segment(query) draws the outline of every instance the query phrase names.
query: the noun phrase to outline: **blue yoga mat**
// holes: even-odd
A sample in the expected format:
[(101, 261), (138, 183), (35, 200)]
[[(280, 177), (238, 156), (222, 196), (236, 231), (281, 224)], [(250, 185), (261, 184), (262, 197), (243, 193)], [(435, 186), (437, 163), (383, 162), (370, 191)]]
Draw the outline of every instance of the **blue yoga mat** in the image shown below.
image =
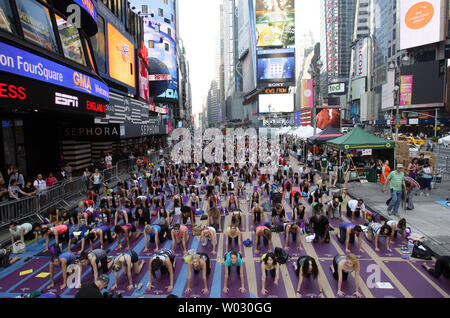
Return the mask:
[(450, 208), (450, 205), (448, 205), (450, 202), (450, 201), (435, 201), (435, 203), (442, 205), (445, 207)]

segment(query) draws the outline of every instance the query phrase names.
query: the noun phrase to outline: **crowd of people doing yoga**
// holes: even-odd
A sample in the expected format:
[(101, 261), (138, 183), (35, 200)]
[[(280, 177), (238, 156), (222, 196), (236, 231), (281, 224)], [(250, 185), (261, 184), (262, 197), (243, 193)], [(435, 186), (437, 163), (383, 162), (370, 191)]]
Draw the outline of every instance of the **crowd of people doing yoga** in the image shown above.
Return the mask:
[[(244, 269), (245, 261), (243, 255), (243, 234), (246, 230), (244, 219), (248, 221), (248, 231), (254, 231), (254, 249), (256, 254), (261, 251), (261, 294), (265, 295), (269, 284), (278, 285), (280, 277), (280, 258), (274, 253), (273, 232), (281, 233), (285, 240), (283, 249), (288, 252), (296, 249), (302, 254), (294, 264), (295, 272), (298, 277), (297, 294), (301, 298), (304, 279), (311, 278), (318, 283), (319, 297), (325, 297), (320, 278), (322, 274), (317, 259), (306, 253), (299, 238), (303, 235), (310, 237), (314, 244), (329, 244), (332, 231), (330, 220), (337, 219), (341, 221), (338, 229), (334, 232), (346, 253), (335, 256), (329, 270), (338, 282), (336, 296), (344, 296), (342, 285), (353, 272), (355, 279), (355, 296), (359, 298), (359, 262), (357, 257), (350, 252), (350, 244), (357, 245), (361, 253), (363, 235), (380, 252), (379, 241), (385, 238), (387, 251), (391, 251), (389, 243), (400, 234), (399, 240), (405, 241), (406, 219), (389, 220), (379, 223), (371, 219), (363, 200), (349, 200), (343, 216), (342, 205), (344, 192), (335, 188), (323, 178), (318, 181), (313, 169), (303, 168), (295, 172), (284, 155), (277, 170), (275, 174), (262, 174), (261, 166), (246, 164), (240, 168), (238, 164), (176, 164), (163, 157), (155, 164), (149, 163), (146, 169), (117, 184), (113, 189), (105, 187), (101, 194), (98, 187), (87, 192), (85, 200), (80, 201), (76, 210), (66, 211), (50, 208), (45, 224), (11, 223), (10, 230), (12, 243), (18, 238), (22, 240), (44, 238), (45, 252), (49, 250), (51, 257), (49, 268), (51, 281), (47, 288), (53, 288), (56, 267), (61, 268), (63, 280), (60, 291), (68, 286), (67, 277), (79, 266), (77, 286), (80, 295), (86, 285), (81, 286), (81, 277), (84, 267), (91, 267), (97, 282), (100, 273), (114, 272), (115, 282), (111, 291), (118, 287), (118, 276), (122, 268), (127, 277), (129, 290), (133, 290), (136, 277), (145, 267), (148, 261), (148, 278), (147, 291), (153, 290), (158, 271), (169, 276), (169, 285), (165, 287), (169, 293), (173, 291), (176, 260), (176, 249), (182, 249), (188, 268), (188, 273), (185, 293), (190, 293), (192, 280), (200, 280), (203, 286), (202, 293), (208, 293), (207, 277), (211, 274), (211, 259), (216, 259), (220, 231), (224, 236), (225, 254), (222, 261), (226, 268), (223, 292), (229, 293), (229, 279), (241, 279), (239, 291), (245, 293)], [(439, 259), (435, 269), (429, 268), (430, 273), (437, 277), (443, 274), (448, 277), (449, 259)], [(145, 242), (145, 251), (151, 257), (147, 260), (142, 259), (131, 247), (133, 242), (142, 236)], [(189, 238), (194, 235), (198, 237), (202, 247), (211, 252), (203, 253), (189, 251)], [(124, 251), (116, 257), (108, 256), (114, 244), (114, 250)], [(292, 208), (292, 214), (285, 211), (283, 200)], [(15, 261), (3, 252), (2, 261)], [(171, 241), (170, 248), (163, 247), (165, 241)], [(264, 221), (264, 212), (268, 212), (268, 222)], [(49, 247), (51, 237), (55, 239), (55, 243)], [(232, 268), (236, 268), (237, 276), (233, 276)], [(78, 252), (71, 252), (77, 246)]]

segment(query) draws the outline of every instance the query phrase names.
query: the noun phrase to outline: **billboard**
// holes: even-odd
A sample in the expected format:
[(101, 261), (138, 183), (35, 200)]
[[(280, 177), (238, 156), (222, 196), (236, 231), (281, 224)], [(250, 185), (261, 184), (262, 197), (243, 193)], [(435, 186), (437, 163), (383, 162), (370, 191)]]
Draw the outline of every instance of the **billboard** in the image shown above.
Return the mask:
[(333, 95), (333, 94), (338, 95), (345, 94), (346, 89), (345, 88), (345, 83), (334, 83), (336, 84), (332, 84), (328, 85), (328, 94)]
[(131, 87), (135, 88), (135, 75), (134, 71), (135, 51), (133, 43), (130, 41), (111, 24), (112, 23), (107, 22), (108, 42), (109, 71), (111, 77)]
[(387, 83), (382, 86), (382, 101), (381, 108), (382, 110), (393, 107), (394, 105), (394, 96), (395, 76), (395, 71), (389, 71), (387, 74)]
[(340, 128), (341, 114), (340, 109), (338, 108), (325, 108), (321, 110), (318, 110), (318, 112), (316, 116), (316, 121), (317, 127), (323, 130), (329, 126), (331, 126), (334, 128)]
[(308, 107), (313, 107), (314, 105), (314, 91), (313, 80), (311, 79), (306, 79), (302, 80), (302, 103), (301, 108)]
[(402, 50), (437, 42), (444, 40), (445, 32), (445, 13), (446, 9), (443, 8), (443, 4), (448, 2), (441, 0), (402, 0), (400, 3), (400, 49)]
[(411, 101), (406, 107), (410, 108), (413, 107), (421, 108), (428, 107), (439, 107), (444, 106), (445, 94), (445, 60), (441, 61), (433, 61), (422, 63), (405, 66), (401, 68), (401, 79), (404, 75), (411, 83), (406, 83), (402, 86), (411, 86), (406, 90), (411, 90)]
[(256, 0), (255, 6), (256, 20), (257, 45), (261, 47), (276, 46), (282, 46), (287, 47), (295, 45), (295, 15), (294, 0)]
[(357, 42), (356, 48), (356, 52), (354, 70), (354, 77), (356, 78), (363, 77), (367, 76), (368, 64), (368, 38), (363, 38)]
[(294, 112), (294, 94), (264, 94), (259, 96), (259, 113), (275, 113)]
[(286, 83), (291, 85), (295, 85), (295, 49), (274, 49), (272, 50), (259, 50), (258, 53), (258, 72), (257, 70), (258, 84), (259, 88), (270, 86), (269, 83)]
[(400, 105), (410, 105), (412, 100), (412, 92), (413, 76), (401, 76), (400, 95)]
[(361, 98), (361, 94), (365, 92), (366, 92), (366, 77), (362, 77), (352, 81), (352, 100), (356, 100)]
[[(156, 0), (152, 1), (144, 0), (135, 0), (131, 1), (131, 5), (136, 7), (136, 11), (147, 12), (140, 15), (143, 17), (143, 23), (144, 43), (148, 50), (149, 68), (149, 75), (171, 75), (171, 80), (155, 81), (150, 82), (150, 95), (157, 101), (170, 101), (174, 102), (178, 100), (178, 68), (176, 38), (176, 14), (175, 9), (176, 5), (174, 0)], [(146, 5), (146, 11), (141, 8)]]

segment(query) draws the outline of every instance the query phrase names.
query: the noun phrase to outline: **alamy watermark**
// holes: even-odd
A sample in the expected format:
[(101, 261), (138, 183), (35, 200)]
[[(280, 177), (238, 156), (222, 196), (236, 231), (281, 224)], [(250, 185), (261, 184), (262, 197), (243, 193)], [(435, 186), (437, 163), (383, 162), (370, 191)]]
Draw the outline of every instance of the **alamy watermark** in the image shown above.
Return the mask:
[(210, 128), (203, 131), (199, 129), (194, 131), (194, 136), (192, 136), (190, 130), (186, 128), (177, 128), (172, 133), (171, 137), (174, 144), (171, 153), (171, 158), (173, 162), (188, 163), (224, 163), (233, 164), (238, 163), (241, 168), (247, 163), (254, 165), (261, 164), (260, 170), (262, 174), (274, 174), (278, 168), (278, 161), (280, 154), (280, 142), (278, 134), (272, 134), (270, 140), (266, 130), (259, 128), (259, 135), (255, 128), (249, 128), (245, 130), (241, 128), (236, 129), (230, 128), (226, 128), (226, 135), (224, 136), (221, 130), (216, 128)]
[(67, 6), (66, 13), (68, 13), (67, 22), (70, 25), (79, 29), (82, 28), (81, 21), (81, 9), (79, 5), (75, 4), (71, 4)]

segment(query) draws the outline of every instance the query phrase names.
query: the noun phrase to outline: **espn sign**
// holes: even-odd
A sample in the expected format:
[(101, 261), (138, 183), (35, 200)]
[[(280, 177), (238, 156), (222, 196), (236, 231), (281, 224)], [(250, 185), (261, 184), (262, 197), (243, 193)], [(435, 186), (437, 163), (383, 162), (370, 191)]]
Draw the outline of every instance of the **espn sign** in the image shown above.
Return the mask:
[(161, 81), (172, 80), (172, 76), (169, 74), (153, 74), (148, 76), (149, 81)]
[(69, 106), (78, 108), (78, 97), (61, 93), (55, 92), (55, 104), (58, 105), (65, 106)]
[(328, 94), (341, 94), (345, 93), (345, 83), (335, 83), (337, 84), (332, 84), (328, 86)]

